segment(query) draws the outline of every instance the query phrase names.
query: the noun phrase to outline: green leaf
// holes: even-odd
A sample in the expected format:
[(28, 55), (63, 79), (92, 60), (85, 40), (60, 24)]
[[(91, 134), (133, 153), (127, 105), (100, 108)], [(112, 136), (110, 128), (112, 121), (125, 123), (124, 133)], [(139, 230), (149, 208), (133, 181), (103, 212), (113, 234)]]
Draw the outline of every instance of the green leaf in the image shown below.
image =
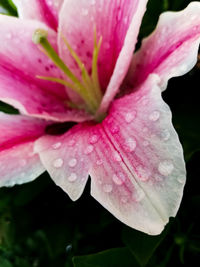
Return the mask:
[(135, 267), (139, 266), (128, 249), (126, 248), (114, 248), (116, 249), (112, 249), (100, 252), (96, 254), (94, 254), (83, 256), (74, 257), (73, 260), (74, 267), (124, 267)]
[(0, 3), (0, 13), (6, 14), (8, 15), (17, 16), (17, 10), (14, 4), (11, 0), (1, 0)]
[(18, 114), (19, 113), (18, 110), (13, 107), (12, 106), (0, 101), (0, 111), (5, 112), (3, 113), (14, 114)]
[(151, 236), (127, 227), (125, 227), (123, 231), (122, 236), (123, 241), (133, 254), (136, 259), (140, 265), (141, 266), (145, 266), (148, 262), (154, 253), (157, 248), (165, 237), (168, 231), (168, 227), (159, 235), (155, 236)]
[(4, 259), (1, 257), (0, 258), (0, 267), (13, 267), (13, 266), (8, 260)]

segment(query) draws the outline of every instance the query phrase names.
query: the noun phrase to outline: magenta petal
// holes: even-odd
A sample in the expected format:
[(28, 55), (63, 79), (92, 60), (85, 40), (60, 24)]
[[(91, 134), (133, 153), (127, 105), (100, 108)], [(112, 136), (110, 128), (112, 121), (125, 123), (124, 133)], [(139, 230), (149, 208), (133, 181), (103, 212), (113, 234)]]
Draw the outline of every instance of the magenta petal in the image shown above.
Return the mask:
[(63, 1), (64, 0), (50, 0), (52, 1), (44, 0), (30, 0), (26, 1), (22, 0), (13, 0), (13, 1), (17, 7), (19, 15), (20, 18), (27, 19), (32, 19), (44, 22), (45, 23), (50, 27), (55, 30), (57, 30), (58, 22), (58, 14), (62, 5)]
[(142, 83), (150, 73), (157, 73), (161, 78), (161, 85), (163, 91), (165, 89), (168, 81), (171, 77), (179, 76), (188, 72), (197, 63), (197, 56), (200, 39), (200, 3), (196, 2), (192, 2), (185, 10), (178, 12), (167, 12), (161, 15), (161, 16), (156, 29), (149, 37), (144, 40), (141, 49), (133, 56), (132, 64), (129, 75), (129, 81), (136, 86)]
[(21, 184), (33, 180), (39, 176), (40, 174), (44, 172), (44, 168), (40, 162), (38, 155), (34, 153), (33, 149), (34, 143), (36, 139), (44, 134), (47, 123), (42, 120), (32, 119), (25, 116), (17, 115), (8, 115), (0, 112), (0, 174), (0, 186), (12, 186), (16, 184)]
[(45, 25), (39, 22), (27, 20), (25, 21), (15, 18), (1, 15), (0, 18), (1, 25), (0, 32), (0, 78), (1, 82), (0, 91), (0, 99), (5, 102), (14, 106), (24, 113), (28, 115), (59, 121), (67, 121), (71, 120), (78, 121), (83, 121), (88, 117), (82, 112), (69, 109), (66, 104), (67, 97), (64, 86), (51, 82), (46, 81), (36, 78), (36, 75), (56, 77), (60, 77), (61, 73), (43, 53), (38, 48), (32, 41), (32, 35), (37, 28), (47, 29), (48, 31), (49, 40), (56, 46), (56, 33), (45, 26)]
[(65, 134), (61, 136), (45, 136), (39, 139), (36, 143), (35, 147), (35, 151), (39, 153), (40, 158), (43, 164), (57, 185), (59, 185), (69, 196), (72, 200), (76, 200), (79, 198), (83, 191), (88, 178), (89, 169), (91, 164), (87, 156), (87, 145), (88, 129), (90, 127), (85, 124), (81, 125), (81, 124), (74, 127)]
[[(120, 77), (115, 83), (115, 87), (119, 87), (128, 67), (135, 44), (141, 20), (147, 0), (137, 1), (139, 0), (126, 0), (118, 1), (112, 0), (108, 1), (95, 0), (69, 0), (64, 2), (63, 6), (60, 13), (59, 24), (59, 30), (65, 37), (78, 54), (88, 70), (91, 71), (91, 67), (94, 39), (94, 28), (96, 27), (98, 39), (102, 35), (102, 43), (99, 56), (98, 66), (100, 82), (103, 90), (105, 91), (116, 65), (115, 75), (117, 76), (121, 71)], [(76, 65), (67, 50), (61, 37), (59, 41), (60, 51), (61, 56), (70, 68), (78, 75), (80, 75)], [(76, 18), (76, 23), (74, 23), (74, 18)], [(114, 81), (112, 83), (113, 86)]]

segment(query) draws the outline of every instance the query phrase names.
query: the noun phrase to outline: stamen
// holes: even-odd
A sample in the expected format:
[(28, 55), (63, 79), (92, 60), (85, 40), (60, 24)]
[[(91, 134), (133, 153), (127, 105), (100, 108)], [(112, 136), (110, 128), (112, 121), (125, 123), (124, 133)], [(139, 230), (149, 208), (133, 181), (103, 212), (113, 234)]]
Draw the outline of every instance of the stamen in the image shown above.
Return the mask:
[[(65, 38), (66, 37), (62, 36), (63, 40), (69, 51), (71, 55), (77, 64), (81, 72), (82, 81), (79, 80), (73, 72), (68, 68), (48, 41), (47, 36), (48, 36), (47, 31), (40, 29), (36, 30), (33, 36), (33, 41), (35, 44), (39, 44), (42, 46), (38, 48), (54, 62), (57, 67), (60, 68), (71, 81), (72, 82), (65, 81), (65, 80), (53, 77), (36, 76), (37, 78), (50, 81), (59, 83), (66, 86), (74, 91), (79, 94), (85, 103), (88, 111), (94, 115), (96, 112), (100, 104), (102, 98), (102, 94), (99, 81), (97, 64), (98, 62), (98, 57), (102, 41), (102, 36), (97, 44), (97, 40), (96, 27), (94, 33), (94, 45), (92, 63), (92, 72), (91, 77), (89, 74), (84, 64)], [(71, 103), (70, 106), (77, 107), (76, 105)]]

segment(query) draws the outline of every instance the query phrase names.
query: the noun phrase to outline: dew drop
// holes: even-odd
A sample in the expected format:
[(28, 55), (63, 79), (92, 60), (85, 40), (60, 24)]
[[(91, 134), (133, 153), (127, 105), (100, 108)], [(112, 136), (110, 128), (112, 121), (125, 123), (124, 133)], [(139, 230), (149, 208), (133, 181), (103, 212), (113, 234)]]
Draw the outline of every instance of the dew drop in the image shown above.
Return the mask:
[(160, 173), (161, 174), (164, 176), (167, 176), (171, 174), (174, 168), (174, 167), (173, 163), (169, 160), (167, 160), (160, 162), (160, 163), (158, 167), (158, 170)]
[(158, 111), (154, 111), (150, 114), (149, 119), (152, 121), (157, 121), (160, 117), (160, 112)]
[(119, 131), (120, 130), (118, 126), (116, 125), (115, 127), (114, 125), (111, 129), (111, 133), (113, 134), (117, 134)]
[(103, 164), (103, 161), (100, 159), (96, 161), (96, 164), (99, 166)]
[(113, 154), (113, 157), (116, 162), (121, 162), (122, 160), (121, 156), (120, 155), (116, 150)]
[(170, 136), (170, 132), (166, 129), (162, 131), (161, 134), (161, 138), (165, 141), (169, 140)]
[(125, 142), (125, 150), (129, 152), (133, 152), (135, 149), (137, 144), (135, 140), (132, 138), (128, 138)]
[(126, 196), (122, 196), (120, 199), (123, 204), (124, 202), (124, 204), (128, 202), (128, 197)]
[(151, 173), (150, 171), (146, 170), (141, 166), (138, 166), (137, 169), (139, 179), (144, 182), (148, 181), (150, 177)]
[(135, 119), (136, 115), (136, 111), (132, 112), (128, 112), (125, 116), (125, 121), (128, 123), (130, 123)]
[(112, 186), (111, 184), (104, 184), (103, 186), (103, 190), (105, 193), (109, 193), (112, 192), (113, 187)]
[(68, 181), (71, 182), (75, 182), (77, 179), (77, 174), (75, 173), (71, 173), (69, 177), (68, 175)]
[(144, 199), (145, 195), (144, 191), (140, 189), (137, 190), (137, 191), (133, 196), (136, 202), (140, 202), (141, 201)]
[(73, 168), (74, 167), (77, 165), (77, 159), (76, 158), (72, 158), (68, 163), (69, 166)]
[(93, 145), (89, 145), (89, 147), (88, 145), (84, 153), (87, 155), (91, 153), (92, 153), (92, 152), (94, 149)]
[(185, 182), (185, 176), (180, 176), (178, 179), (178, 181), (179, 183), (184, 184)]
[(58, 168), (62, 167), (63, 163), (63, 160), (61, 158), (57, 158), (59, 159), (54, 160), (53, 166), (56, 168)]
[(99, 138), (99, 136), (97, 135), (93, 135), (89, 138), (89, 142), (90, 144), (94, 144), (98, 142)]
[(69, 147), (73, 147), (75, 144), (76, 143), (74, 139), (73, 139), (69, 141), (68, 144)]
[(120, 177), (116, 174), (115, 173), (112, 177), (113, 182), (117, 185), (122, 185), (123, 183), (123, 182)]
[(53, 150), (54, 149), (59, 149), (61, 146), (61, 142), (58, 142), (52, 145)]

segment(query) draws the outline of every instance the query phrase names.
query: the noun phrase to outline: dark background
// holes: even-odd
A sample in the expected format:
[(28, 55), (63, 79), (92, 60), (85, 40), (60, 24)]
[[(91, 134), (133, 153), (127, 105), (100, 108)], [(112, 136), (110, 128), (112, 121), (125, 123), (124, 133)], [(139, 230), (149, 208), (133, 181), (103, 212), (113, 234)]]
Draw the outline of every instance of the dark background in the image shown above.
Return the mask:
[[(167, 89), (162, 96), (170, 106), (173, 114), (173, 122), (184, 148), (188, 174), (183, 200), (180, 209), (176, 218), (171, 220), (163, 233), (159, 236), (152, 237), (131, 229), (127, 227), (117, 220), (89, 195), (90, 187), (89, 182), (83, 195), (77, 202), (72, 202), (62, 190), (54, 184), (47, 173), (44, 174), (33, 182), (11, 188), (0, 188), (0, 267), (41, 267), (45, 266), (52, 267), (127, 267), (150, 266), (155, 267), (178, 266), (200, 266), (200, 191), (199, 187), (200, 171), (200, 104), (198, 94), (200, 87), (200, 62), (185, 76), (171, 79)], [(149, 34), (154, 28), (160, 13), (167, 10), (180, 10), (186, 7), (191, 1), (183, 0), (149, 0), (148, 8), (143, 23), (140, 35), (140, 39)], [(16, 16), (17, 13), (10, 0), (0, 0), (0, 12)], [(0, 102), (0, 110), (9, 113), (17, 112), (10, 107)]]

